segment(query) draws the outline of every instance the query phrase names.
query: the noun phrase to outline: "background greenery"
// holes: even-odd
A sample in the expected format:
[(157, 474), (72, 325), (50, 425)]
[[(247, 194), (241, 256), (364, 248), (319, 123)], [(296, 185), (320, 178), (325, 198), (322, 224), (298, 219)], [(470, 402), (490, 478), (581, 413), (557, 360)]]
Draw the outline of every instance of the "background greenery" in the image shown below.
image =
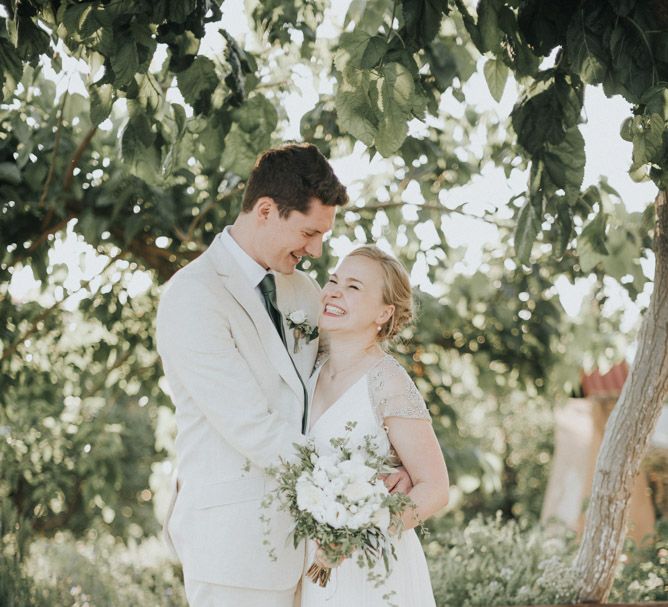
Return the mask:
[[(565, 566), (574, 548), (565, 539), (546, 543), (537, 527), (553, 446), (553, 407), (578, 387), (579, 369), (593, 360), (609, 364), (622, 356), (635, 332), (620, 333), (620, 317), (605, 313), (606, 285), (612, 278), (635, 300), (646, 286), (640, 260), (651, 260), (653, 206), (631, 214), (607, 182), (582, 188), (586, 158), (580, 125), (587, 86), (601, 84), (608, 95), (620, 95), (633, 105), (620, 135), (632, 143), (631, 176), (666, 188), (667, 136), (668, 18), (661, 2), (567, 2), (482, 0), (474, 6), (464, 2), (354, 0), (333, 38), (318, 28), (330, 18), (326, 2), (248, 2), (249, 32), (243, 43), (226, 31), (219, 4), (210, 0), (35, 2), (4, 2), (0, 20), (0, 343), (0, 518), (2, 537), (0, 595), (9, 604), (183, 604), (177, 572), (151, 538), (160, 529), (155, 514), (173, 453), (173, 415), (153, 341), (153, 318), (161, 286), (177, 269), (195, 257), (238, 212), (243, 185), (258, 152), (283, 140), (290, 121), (288, 98), (295, 91), (294, 65), (320, 86), (317, 104), (301, 118), (300, 134), (334, 160), (354, 153), (384, 159), (381, 171), (357, 179), (352, 206), (338, 217), (334, 233), (361, 242), (381, 239), (409, 268), (422, 267), (435, 289), (417, 292), (421, 314), (395, 349), (428, 401), (453, 482), (451, 507), (427, 541), (439, 604), (509, 604), (512, 597), (546, 601), (568, 599)], [(450, 245), (446, 218), (472, 214), (468, 206), (450, 206), (441, 194), (472, 182), (491, 167), (527, 180), (526, 191), (506, 201), (490, 191), (492, 210), (479, 219), (494, 225), (499, 239), (484, 249), (479, 269), (471, 274), (457, 270), (466, 252)], [(620, 571), (614, 596), (637, 599), (666, 598), (666, 544), (658, 544), (636, 554)], [(466, 82), (481, 71), (495, 100), (510, 86), (519, 92), (509, 121), (468, 101)], [(570, 280), (593, 276), (593, 287), (580, 317), (567, 317), (553, 285), (561, 275)], [(37, 291), (17, 298), (9, 286), (27, 270), (40, 283)], [(337, 259), (332, 251), (303, 266), (321, 281)], [(66, 262), (58, 254), (76, 239), (80, 258)]]

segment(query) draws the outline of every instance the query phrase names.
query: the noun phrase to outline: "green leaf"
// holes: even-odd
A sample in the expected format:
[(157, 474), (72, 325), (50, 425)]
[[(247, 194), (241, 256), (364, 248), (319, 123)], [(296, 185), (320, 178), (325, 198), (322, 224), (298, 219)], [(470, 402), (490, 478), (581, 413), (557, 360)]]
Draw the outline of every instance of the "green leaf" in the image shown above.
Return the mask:
[(659, 165), (661, 161), (659, 157), (663, 147), (663, 138), (666, 131), (666, 124), (662, 117), (658, 114), (652, 114), (648, 116), (636, 116), (633, 120), (633, 152), (632, 156), (634, 165), (641, 165), (650, 162), (655, 162)]
[(150, 121), (146, 115), (142, 113), (135, 113), (128, 121), (121, 137), (121, 150), (123, 158), (126, 162), (131, 163), (139, 161), (153, 143), (155, 136), (152, 130)]
[(482, 52), (492, 51), (496, 51), (499, 47), (503, 38), (504, 33), (499, 26), (497, 9), (496, 4), (493, 0), (480, 0), (477, 7), (478, 17), (478, 21), (477, 26), (480, 33), (481, 48)]
[(274, 106), (266, 97), (260, 94), (255, 94), (240, 108), (234, 111), (232, 117), (244, 131), (253, 134), (257, 141), (257, 145), (258, 151), (269, 145), (271, 134), (276, 128), (278, 121), (278, 115)]
[(532, 248), (536, 238), (541, 228), (542, 218), (538, 214), (534, 205), (529, 198), (519, 212), (514, 237), (514, 245), (517, 256), (521, 263), (529, 266)]
[(108, 118), (111, 112), (114, 100), (114, 90), (111, 84), (105, 84), (101, 85), (93, 85), (89, 87), (90, 103), (90, 120), (95, 127)]
[(349, 133), (368, 146), (372, 146), (377, 132), (378, 118), (376, 109), (371, 103), (368, 90), (370, 85), (369, 76), (366, 72), (358, 72), (353, 74), (350, 79), (345, 78), (340, 80), (335, 100), (337, 115), (337, 123), (342, 132)]
[(556, 145), (546, 145), (543, 159), (546, 173), (557, 188), (564, 189), (569, 200), (578, 194), (584, 178), (585, 159), (584, 140), (578, 128), (573, 126), (567, 133), (562, 142)]
[(387, 3), (383, 0), (353, 0), (350, 4), (344, 20), (344, 30), (347, 29), (351, 22), (355, 23), (355, 30), (365, 32), (371, 35), (376, 34), (385, 21), (387, 16), (388, 11)]
[(565, 253), (574, 232), (573, 229), (573, 219), (571, 210), (567, 202), (560, 199), (557, 203), (557, 209), (556, 224), (558, 227), (558, 235), (559, 237), (554, 247), (554, 253), (557, 258), (561, 258)]
[(20, 170), (15, 163), (11, 162), (0, 162), (0, 182), (8, 183), (12, 185), (16, 185), (20, 184), (22, 179)]
[(382, 36), (374, 36), (369, 41), (361, 59), (361, 67), (364, 69), (371, 69), (376, 67), (383, 58), (387, 51), (388, 47), (384, 37)]
[(334, 62), (336, 69), (343, 74), (350, 68), (360, 69), (362, 64), (362, 59), (371, 38), (370, 35), (362, 31), (356, 31), (352, 32), (346, 32), (342, 34), (339, 40), (339, 47), (335, 55)]
[(71, 124), (75, 118), (81, 119), (89, 110), (89, 99), (77, 93), (68, 94), (65, 104), (63, 114), (63, 119)]
[(248, 177), (258, 155), (270, 145), (272, 134), (278, 124), (278, 115), (272, 103), (262, 95), (257, 94), (250, 99), (240, 108), (232, 113), (233, 125), (225, 137), (221, 161), (221, 165), (226, 169), (238, 175), (244, 179)]
[(139, 88), (138, 96), (138, 100), (144, 109), (150, 113), (156, 112), (160, 106), (162, 98), (162, 91), (156, 77), (152, 74), (138, 74), (135, 78)]
[[(29, 62), (34, 65), (38, 60), (40, 55), (49, 53), (50, 48), (49, 37), (46, 31), (37, 26), (30, 17), (17, 16), (15, 34), (15, 43), (18, 54), (23, 61)], [(13, 23), (11, 20), (7, 20), (8, 30)]]
[(223, 152), (220, 163), (225, 170), (237, 174), (243, 179), (248, 178), (256, 160), (258, 153), (254, 144), (253, 137), (248, 133), (239, 128), (238, 124), (233, 124), (225, 139)]
[(385, 65), (381, 71), (382, 77), (379, 81), (382, 85), (381, 89), (382, 109), (387, 110), (390, 105), (394, 103), (403, 113), (409, 114), (414, 104), (414, 97), (415, 87), (413, 78), (411, 74), (403, 65), (394, 62)]
[(186, 114), (184, 108), (180, 104), (172, 103), (171, 106), (173, 111), (178, 133), (183, 133), (186, 122)]
[(397, 104), (390, 101), (383, 113), (380, 121), (375, 139), (375, 145), (379, 153), (385, 157), (389, 157), (399, 150), (405, 139), (408, 131), (406, 115)]
[(129, 36), (123, 36), (114, 41), (115, 46), (110, 58), (111, 65), (115, 76), (114, 85), (121, 88), (131, 83), (138, 70), (139, 64), (137, 49), (134, 39)]
[(404, 25), (407, 35), (414, 43), (417, 48), (423, 47), (435, 38), (439, 30), (443, 15), (448, 13), (448, 2), (443, 0), (402, 0), (401, 4), (404, 20)]
[(551, 0), (524, 0), (520, 5), (518, 13), (518, 25), (521, 32), (534, 51), (541, 56), (548, 56), (553, 48), (564, 45), (567, 30), (575, 11), (579, 4), (578, 0), (562, 0), (558, 3)]
[(601, 255), (607, 255), (609, 252), (606, 243), (606, 230), (608, 217), (607, 213), (601, 211), (584, 227), (578, 239), (588, 243), (591, 247), (593, 251)]
[(514, 108), (511, 115), (513, 127), (518, 136), (519, 143), (532, 155), (537, 155), (546, 144), (558, 144), (563, 140), (568, 130), (579, 122), (582, 109), (584, 92), (582, 84), (576, 77), (567, 77), (563, 74), (548, 70), (532, 83)]
[(204, 56), (197, 56), (189, 68), (177, 74), (177, 80), (179, 88), (186, 102), (193, 106), (194, 108), (198, 107), (202, 109), (210, 102), (211, 95), (217, 86), (219, 81), (215, 70), (215, 66), (212, 60)]
[(500, 59), (488, 59), (484, 66), (484, 74), (492, 97), (498, 102), (501, 100), (505, 87), (509, 71), (508, 67)]
[(166, 5), (165, 9), (166, 13), (166, 19), (179, 23), (184, 23), (197, 8), (198, 0), (167, 0), (169, 1), (161, 3)]

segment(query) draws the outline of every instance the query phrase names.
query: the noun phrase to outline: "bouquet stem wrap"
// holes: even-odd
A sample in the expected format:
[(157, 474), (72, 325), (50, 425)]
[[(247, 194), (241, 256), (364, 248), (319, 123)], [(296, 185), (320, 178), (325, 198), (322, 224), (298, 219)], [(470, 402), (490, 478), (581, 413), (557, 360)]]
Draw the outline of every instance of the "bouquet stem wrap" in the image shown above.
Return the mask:
[(321, 565), (314, 561), (309, 568), (306, 574), (313, 582), (318, 584), (322, 587), (325, 587), (329, 581), (331, 576), (331, 568), (325, 567)]

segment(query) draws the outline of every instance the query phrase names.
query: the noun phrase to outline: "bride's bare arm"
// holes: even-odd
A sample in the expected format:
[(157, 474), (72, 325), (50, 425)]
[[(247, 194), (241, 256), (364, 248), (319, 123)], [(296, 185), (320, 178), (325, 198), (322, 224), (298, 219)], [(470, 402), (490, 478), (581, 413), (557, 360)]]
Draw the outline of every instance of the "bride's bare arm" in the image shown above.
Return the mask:
[(449, 476), (442, 452), (432, 425), (428, 420), (399, 417), (386, 417), (385, 421), (390, 441), (412, 481), (414, 487), (407, 493), (415, 505), (415, 509), (409, 508), (402, 517), (404, 528), (409, 529), (418, 525), (446, 505), (449, 499)]

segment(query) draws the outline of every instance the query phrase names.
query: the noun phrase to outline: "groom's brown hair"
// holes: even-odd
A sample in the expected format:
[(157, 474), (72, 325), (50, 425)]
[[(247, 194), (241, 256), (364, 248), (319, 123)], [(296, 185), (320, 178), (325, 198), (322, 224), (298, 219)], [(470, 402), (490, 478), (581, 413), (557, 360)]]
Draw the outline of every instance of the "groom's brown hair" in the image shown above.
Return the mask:
[(242, 212), (250, 212), (258, 199), (264, 196), (272, 198), (278, 207), (280, 216), (287, 217), (293, 210), (307, 214), (311, 198), (317, 198), (327, 206), (341, 206), (347, 204), (348, 200), (346, 189), (339, 181), (328, 161), (314, 145), (292, 143), (267, 150), (258, 158), (246, 185), (242, 205)]

